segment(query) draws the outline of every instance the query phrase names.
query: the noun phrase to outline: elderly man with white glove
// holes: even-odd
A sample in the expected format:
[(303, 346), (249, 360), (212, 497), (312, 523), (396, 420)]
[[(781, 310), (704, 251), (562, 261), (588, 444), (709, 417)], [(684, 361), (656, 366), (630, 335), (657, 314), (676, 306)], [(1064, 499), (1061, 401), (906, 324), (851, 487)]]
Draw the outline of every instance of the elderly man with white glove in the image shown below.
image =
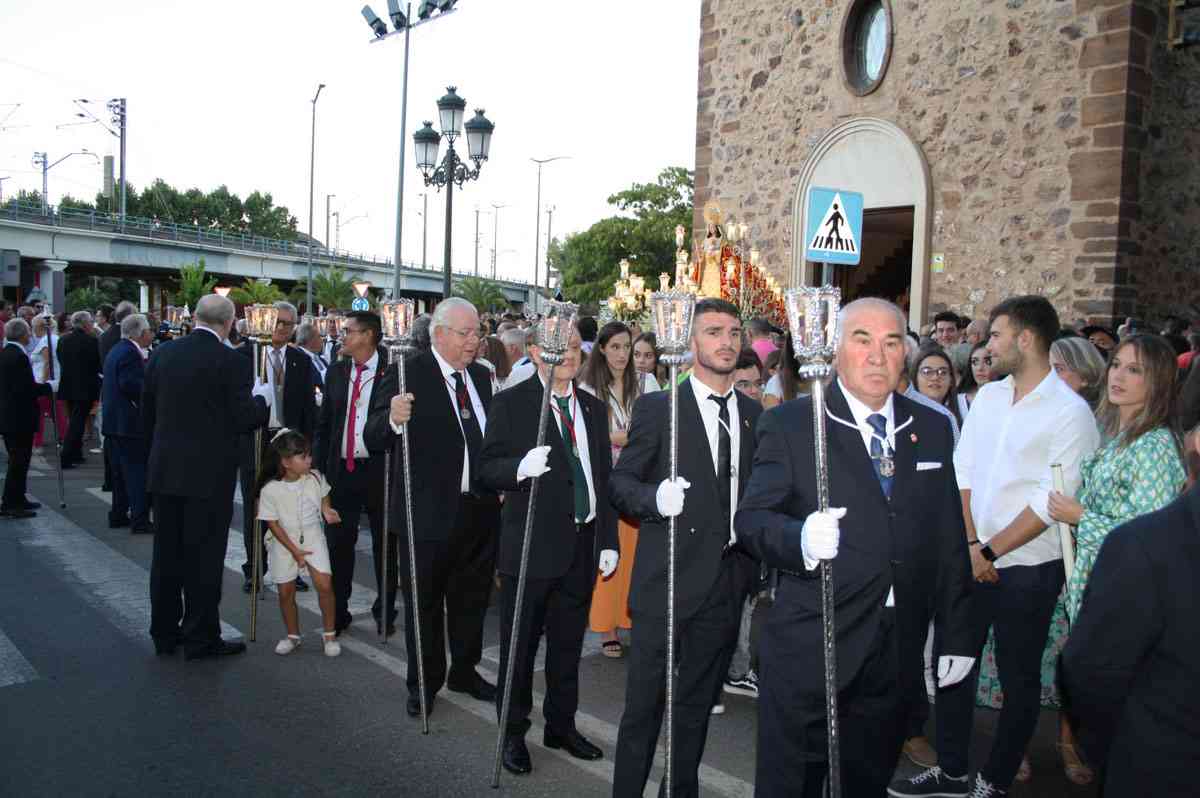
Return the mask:
[(941, 416), (895, 392), (904, 366), (906, 321), (901, 309), (880, 299), (863, 299), (845, 306), (839, 319), (841, 335), (835, 357), (836, 379), (826, 390), (828, 509), (819, 511), (812, 400), (805, 396), (767, 411), (759, 423), (753, 476), (736, 516), (735, 529), (744, 546), (779, 573), (775, 601), (760, 638), (759, 708), (756, 790), (758, 798), (820, 797), (828, 769), (827, 758), (820, 563), (829, 562), (833, 579), (842, 795), (885, 796), (904, 742), (910, 702), (925, 699), (923, 650), (931, 614), (935, 620), (939, 683), (944, 689), (962, 680), (971, 669), (975, 648), (970, 621), (971, 571), (954, 468), (952, 433)]
[[(528, 774), (533, 766), (524, 737), (530, 725), (534, 661), (543, 629), (549, 653), (546, 658), (545, 745), (585, 760), (601, 759), (602, 751), (579, 733), (574, 722), (578, 701), (578, 668), (596, 572), (607, 577), (618, 567), (617, 515), (607, 500), (611, 458), (606, 406), (600, 400), (575, 388), (573, 378), (581, 362), (580, 338), (574, 335), (560, 365), (552, 368), (541, 360), (541, 347), (533, 345), (530, 352), (541, 378), (527, 380), (495, 396), (480, 457), (480, 480), (485, 486), (505, 493), (497, 568), (500, 576), (501, 637), (500, 674), (507, 670), (517, 588), (532, 483), (538, 483), (529, 550), (527, 576), (517, 644), (509, 719), (505, 735), (502, 763), (513, 774)], [(542, 446), (537, 446), (540, 412), (546, 388), (550, 389), (550, 414)]]

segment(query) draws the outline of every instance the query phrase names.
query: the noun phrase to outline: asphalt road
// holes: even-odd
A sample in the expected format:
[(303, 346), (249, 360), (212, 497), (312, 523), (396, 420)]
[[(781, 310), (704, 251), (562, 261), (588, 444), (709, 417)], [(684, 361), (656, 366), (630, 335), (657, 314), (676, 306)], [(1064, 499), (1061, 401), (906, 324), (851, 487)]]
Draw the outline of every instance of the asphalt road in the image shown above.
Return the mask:
[[(369, 533), (360, 538), (353, 610), (357, 618), (336, 660), (322, 656), (315, 594), (301, 595), (304, 645), (290, 657), (274, 655), (274, 643), (285, 633), (273, 594), (260, 604), (258, 639), (244, 656), (186, 662), (181, 655), (156, 658), (148, 635), (151, 538), (107, 528), (108, 495), (100, 492), (100, 456), (93, 453), (87, 466), (66, 472), (66, 509), (59, 509), (55, 473), (36, 453), (29, 491), (45, 505), (36, 519), (0, 523), (0, 795), (26, 796), (221, 795), (345, 795), (574, 797), (610, 795), (616, 733), (624, 698), (625, 661), (600, 657), (597, 637), (589, 633), (581, 667), (580, 731), (606, 752), (600, 762), (582, 762), (542, 747), (539, 709), (528, 737), (535, 771), (525, 778), (503, 773), (499, 791), (490, 789), (496, 717), (492, 706), (443, 689), (435, 705), (428, 736), (405, 713), (403, 638), (380, 645), (368, 609), (374, 596)], [(726, 696), (726, 714), (713, 718), (701, 778), (705, 798), (753, 795), (756, 712), (752, 698)], [(1063, 778), (1054, 747), (1054, 713), (1044, 712), (1033, 746), (1034, 781), (1013, 787), (1012, 796), (1092, 796), (1094, 789), (1073, 787)], [(232, 533), (221, 609), (226, 637), (242, 636), (249, 630), (249, 598), (241, 592), (242, 536)], [(485, 625), (483, 674), (494, 681), (498, 667), (499, 617), (493, 609)], [(973, 753), (982, 758), (989, 744), (996, 714), (979, 710)], [(660, 768), (656, 768), (646, 795), (657, 793)], [(232, 528), (240, 531), (240, 504)], [(916, 771), (904, 760), (899, 772)]]

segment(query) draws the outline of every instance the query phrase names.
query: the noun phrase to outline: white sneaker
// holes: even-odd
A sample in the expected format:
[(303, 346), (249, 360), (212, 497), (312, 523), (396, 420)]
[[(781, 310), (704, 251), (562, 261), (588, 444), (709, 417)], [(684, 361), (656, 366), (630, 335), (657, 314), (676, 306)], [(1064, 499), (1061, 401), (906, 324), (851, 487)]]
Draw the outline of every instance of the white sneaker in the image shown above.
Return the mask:
[(711, 708), (710, 713), (712, 715), (721, 715), (725, 713), (725, 705), (722, 703), (717, 703)]
[(335, 633), (323, 633), (323, 643), (325, 656), (330, 657), (336, 657), (340, 655), (341, 651), (340, 643), (336, 639)]
[(279, 655), (287, 655), (291, 653), (301, 645), (302, 639), (298, 636), (289, 635), (279, 642), (275, 648), (275, 653)]

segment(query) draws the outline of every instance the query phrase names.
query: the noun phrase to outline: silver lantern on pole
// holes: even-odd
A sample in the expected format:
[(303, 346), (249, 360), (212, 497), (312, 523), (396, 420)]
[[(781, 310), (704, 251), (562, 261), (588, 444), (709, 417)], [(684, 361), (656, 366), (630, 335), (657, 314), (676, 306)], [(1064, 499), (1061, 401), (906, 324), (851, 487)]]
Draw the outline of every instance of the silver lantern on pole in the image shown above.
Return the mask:
[[(832, 362), (838, 343), (838, 316), (840, 304), (840, 289), (829, 286), (791, 289), (785, 293), (785, 303), (794, 350), (802, 379), (809, 382), (812, 402), (818, 510), (825, 513), (829, 508), (829, 480), (827, 440), (825, 418), (825, 384), (832, 372)], [(840, 765), (837, 696), (836, 645), (832, 561), (822, 560), (820, 564), (822, 623), (828, 752), (828, 795), (832, 798), (840, 798)]]
[[(388, 549), (390, 534), (390, 482), (395, 445), (399, 445), (402, 468), (410, 584), (410, 604), (416, 653), (419, 695), (424, 735), (429, 733), (428, 714), (417, 581), (417, 571), (412, 506), (410, 447), (406, 423), (392, 449), (385, 453), (383, 526), (381, 591), (383, 606), (382, 642), (387, 642), (387, 585)], [(415, 314), (415, 304), (412, 299), (401, 298), (382, 301), (379, 306), (384, 340), (391, 361), (397, 368), (398, 394), (407, 394), (405, 358), (412, 349), (412, 325)]]
[[(536, 437), (536, 447), (542, 447), (545, 441), (554, 367), (562, 363), (575, 330), (578, 317), (578, 305), (564, 302), (547, 301), (542, 318), (535, 328), (536, 332), (535, 341), (539, 349), (542, 362), (551, 367), (551, 373), (543, 392)], [(540, 477), (532, 477), (524, 531), (507, 662), (505, 672), (491, 787), (496, 788), (499, 784), (503, 745), (511, 703), (511, 689), (517, 653), (533, 521)]]
[[(244, 309), (256, 378), (266, 382), (266, 345), (270, 343), (278, 320), (278, 309), (271, 304), (253, 304)], [(254, 643), (256, 637), (258, 614), (257, 607), (262, 585), (263, 563), (263, 543), (259, 528), (259, 523), (256, 519), (253, 524), (252, 545), (254, 550), (250, 556), (252, 560), (251, 614), (249, 640)], [(255, 479), (261, 471), (263, 450), (263, 427), (259, 426), (254, 432), (254, 449)], [(257, 500), (250, 504), (249, 497), (242, 497), (248, 503), (243, 505), (243, 512), (253, 512), (253, 518), (257, 519)]]
[[(651, 293), (651, 306), (657, 343), (662, 352), (662, 359), (669, 367), (670, 399), (669, 458), (670, 478), (673, 482), (678, 475), (678, 368), (688, 362), (696, 295), (690, 292), (677, 290)], [(673, 716), (675, 661), (675, 603), (677, 518), (672, 516), (668, 523), (667, 637), (664, 786), (666, 795), (672, 795), (673, 777)]]

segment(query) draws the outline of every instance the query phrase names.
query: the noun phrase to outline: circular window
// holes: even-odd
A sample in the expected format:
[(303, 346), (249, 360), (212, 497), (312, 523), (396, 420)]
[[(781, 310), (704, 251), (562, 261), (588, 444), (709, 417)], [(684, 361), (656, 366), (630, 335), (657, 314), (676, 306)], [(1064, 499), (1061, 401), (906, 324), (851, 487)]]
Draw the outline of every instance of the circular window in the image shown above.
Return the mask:
[(888, 0), (855, 0), (848, 11), (843, 24), (842, 38), (843, 60), (846, 83), (851, 92), (860, 96), (868, 94), (878, 88), (885, 75), (890, 58), (892, 39), (891, 10)]

